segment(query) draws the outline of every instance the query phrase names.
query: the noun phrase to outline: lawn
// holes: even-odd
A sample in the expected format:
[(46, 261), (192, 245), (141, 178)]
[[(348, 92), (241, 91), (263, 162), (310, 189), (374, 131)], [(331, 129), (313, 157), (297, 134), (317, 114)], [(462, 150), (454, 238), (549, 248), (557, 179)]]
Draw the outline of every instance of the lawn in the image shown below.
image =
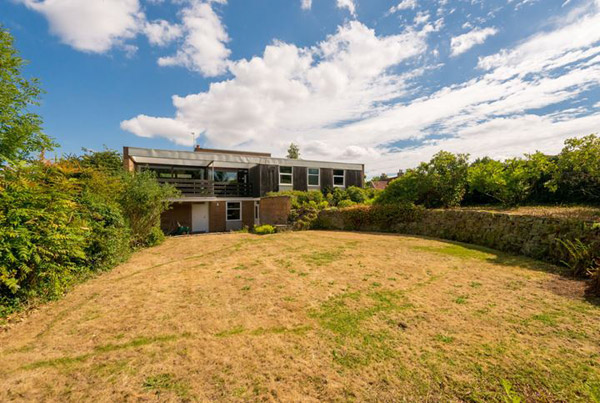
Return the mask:
[(136, 253), (129, 262), (76, 287), (62, 299), (41, 307), (0, 333), (0, 400), (182, 400), (186, 401), (235, 400), (317, 401), (321, 400), (494, 401), (521, 397), (526, 401), (590, 401), (600, 398), (600, 306), (585, 294), (586, 284), (560, 275), (558, 267), (467, 245), (396, 235), (332, 232), (295, 232), (258, 237), (250, 234), (204, 235), (168, 239), (163, 245)]

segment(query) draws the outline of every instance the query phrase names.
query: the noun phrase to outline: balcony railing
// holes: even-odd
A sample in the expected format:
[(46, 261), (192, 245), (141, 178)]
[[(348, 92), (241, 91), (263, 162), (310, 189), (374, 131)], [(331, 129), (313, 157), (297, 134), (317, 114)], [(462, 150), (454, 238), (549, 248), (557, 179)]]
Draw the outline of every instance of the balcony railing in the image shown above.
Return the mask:
[(209, 180), (191, 179), (176, 179), (158, 178), (159, 183), (167, 183), (172, 185), (177, 188), (181, 192), (183, 196), (192, 197), (248, 197), (252, 196), (252, 189), (251, 184), (245, 183), (214, 182)]

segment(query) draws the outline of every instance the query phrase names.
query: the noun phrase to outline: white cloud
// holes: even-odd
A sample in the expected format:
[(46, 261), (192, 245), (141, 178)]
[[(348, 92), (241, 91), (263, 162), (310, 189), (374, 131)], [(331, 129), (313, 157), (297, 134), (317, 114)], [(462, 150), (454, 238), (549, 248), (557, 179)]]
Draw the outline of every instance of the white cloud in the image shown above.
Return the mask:
[[(441, 149), (457, 152), (468, 152), (475, 156), (510, 157), (538, 149), (550, 153), (559, 151), (565, 138), (600, 131), (600, 104), (593, 99), (586, 104), (572, 104), (571, 101), (585, 99), (587, 91), (596, 91), (600, 85), (600, 14), (595, 10), (559, 21), (552, 30), (540, 33), (496, 54), (480, 58), (474, 78), (428, 93), (410, 81), (432, 66), (417, 64), (432, 50), (427, 47), (427, 34), (436, 29), (430, 22), (419, 31), (408, 30), (399, 35), (381, 36), (357, 21), (350, 22), (322, 42), (308, 49), (278, 42), (267, 47), (261, 57), (231, 62), (232, 79), (213, 83), (207, 91), (183, 97), (174, 96), (175, 116), (157, 118), (140, 115), (122, 123), (123, 128), (141, 136), (168, 138), (180, 144), (191, 144), (190, 131), (203, 132), (207, 146), (262, 149), (281, 155), (291, 141), (299, 143), (305, 158), (357, 160), (366, 164), (369, 173), (392, 172), (415, 165)], [(392, 145), (397, 141), (413, 139), (420, 145), (397, 152)], [(395, 72), (400, 65), (410, 68), (404, 73)]]
[(402, 10), (413, 9), (417, 8), (417, 0), (403, 0), (395, 6), (392, 6), (387, 13), (392, 14)]
[[(386, 72), (392, 67), (426, 51), (426, 34), (410, 30), (398, 35), (378, 37), (373, 30), (354, 20), (313, 48), (299, 48), (291, 44), (277, 42), (267, 47), (262, 56), (232, 63), (230, 67), (233, 79), (212, 84), (207, 92), (181, 97), (172, 97), (177, 113), (172, 120), (180, 126), (204, 133), (206, 141), (213, 146), (230, 146), (272, 143), (282, 147), (290, 141), (325, 127), (366, 116), (378, 108), (376, 104), (397, 97), (405, 91), (402, 78)], [(134, 134), (172, 138), (172, 132), (164, 132), (154, 126), (147, 116), (139, 116), (123, 123), (125, 129), (136, 127)], [(312, 141), (307, 136), (302, 143)]]
[(457, 56), (467, 51), (473, 47), (484, 42), (489, 37), (494, 35), (498, 33), (498, 29), (491, 27), (486, 28), (476, 28), (472, 30), (467, 33), (451, 38), (451, 56)]
[(310, 10), (312, 6), (312, 0), (301, 0), (301, 8), (305, 10)]
[(337, 0), (337, 7), (340, 8), (345, 8), (354, 16), (356, 13), (356, 7), (354, 1), (355, 0)]
[[(222, 74), (227, 70), (229, 56), (231, 52), (225, 45), (230, 39), (219, 17), (215, 12), (211, 4), (196, 0), (192, 0), (189, 6), (181, 11), (182, 17), (182, 27), (185, 37), (184, 42), (174, 55), (159, 58), (158, 63), (162, 66), (182, 66), (201, 73), (205, 76), (212, 77)], [(217, 2), (224, 3), (224, 0)]]
[(136, 36), (144, 23), (144, 16), (137, 0), (21, 0), (27, 7), (40, 13), (48, 20), (51, 32), (59, 37), (61, 41), (79, 50), (87, 52), (100, 53), (106, 52), (116, 45), (121, 45), (124, 40), (132, 38)]
[(180, 25), (170, 23), (164, 20), (158, 20), (145, 23), (144, 31), (151, 45), (164, 46), (183, 35), (182, 29)]

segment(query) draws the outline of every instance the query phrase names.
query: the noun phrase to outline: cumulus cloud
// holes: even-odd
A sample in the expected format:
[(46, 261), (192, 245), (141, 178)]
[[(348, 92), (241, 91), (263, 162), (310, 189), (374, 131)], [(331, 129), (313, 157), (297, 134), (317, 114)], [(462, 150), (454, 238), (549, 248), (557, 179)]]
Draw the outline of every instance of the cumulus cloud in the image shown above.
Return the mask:
[(157, 20), (145, 23), (144, 31), (150, 44), (160, 46), (165, 46), (181, 36), (183, 32), (181, 26), (176, 24), (172, 24), (164, 20)]
[(341, 9), (345, 8), (354, 16), (356, 13), (356, 6), (354, 2), (354, 0), (337, 0), (337, 7)]
[(487, 38), (494, 35), (498, 33), (497, 29), (493, 27), (486, 28), (476, 28), (472, 30), (467, 33), (451, 38), (451, 56), (457, 56), (467, 51), (473, 47), (480, 44), (484, 43)]
[[(226, 72), (231, 51), (226, 47), (229, 37), (221, 20), (214, 10), (211, 3), (193, 0), (190, 5), (181, 11), (182, 17), (182, 28), (185, 38), (183, 43), (177, 51), (175, 55), (158, 58), (158, 64), (162, 66), (182, 66), (194, 71), (199, 72), (208, 77), (214, 77)], [(217, 2), (225, 4), (225, 0)]]
[[(200, 73), (208, 77), (220, 75), (226, 71), (230, 52), (226, 45), (230, 39), (221, 20), (214, 9), (215, 3), (225, 4), (227, 0), (191, 0), (176, 3), (186, 5), (180, 12), (181, 23), (174, 23), (164, 20), (147, 21), (138, 0), (18, 0), (31, 9), (43, 14), (49, 23), (51, 31), (65, 43), (80, 51), (99, 53), (104, 53), (115, 47), (120, 47), (129, 56), (137, 49), (135, 45), (126, 42), (140, 35), (145, 35), (152, 46), (164, 46), (183, 37), (175, 54), (159, 58), (158, 63), (162, 66), (181, 66)], [(149, 3), (160, 3), (156, 0)]]
[[(183, 97), (176, 96), (172, 99), (178, 113), (171, 120), (197, 132), (203, 132), (207, 142), (214, 146), (228, 146), (271, 143), (282, 146), (298, 136), (355, 119), (367, 116), (379, 108), (378, 104), (399, 97), (405, 91), (403, 78), (387, 71), (391, 68), (426, 51), (426, 33), (409, 30), (397, 35), (377, 36), (373, 30), (355, 20), (337, 29), (336, 33), (314, 47), (300, 48), (292, 44), (277, 42), (267, 46), (262, 56), (233, 62), (230, 67), (233, 79), (211, 84), (208, 91)], [(138, 135), (172, 137), (171, 132), (163, 132), (152, 125), (146, 116), (141, 115), (123, 123), (124, 130), (136, 126)], [(303, 142), (312, 140), (304, 137)]]
[(137, 0), (21, 0), (27, 7), (40, 13), (48, 20), (51, 32), (58, 37), (65, 43), (81, 51), (97, 53), (103, 53), (115, 46), (120, 45), (126, 40), (136, 36), (144, 23), (144, 15)]

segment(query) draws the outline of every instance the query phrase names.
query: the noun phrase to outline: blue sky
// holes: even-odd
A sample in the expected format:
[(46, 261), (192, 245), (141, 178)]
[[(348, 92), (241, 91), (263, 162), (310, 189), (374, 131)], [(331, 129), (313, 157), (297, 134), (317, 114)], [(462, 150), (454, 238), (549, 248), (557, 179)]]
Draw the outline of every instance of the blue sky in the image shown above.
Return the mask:
[(5, 0), (0, 3), (0, 23), (10, 30), (23, 57), (30, 60), (25, 75), (39, 77), (46, 92), (38, 112), (43, 116), (45, 131), (61, 144), (60, 152), (79, 152), (82, 147), (100, 149), (105, 145), (119, 150), (123, 145), (175, 149), (191, 149), (193, 131), (202, 146), (267, 151), (281, 157), (291, 141), (300, 144), (303, 158), (365, 162), (368, 174), (393, 173), (427, 159), (439, 149), (504, 158), (538, 150), (550, 153), (558, 152), (565, 138), (600, 132), (600, 0), (311, 0)]

